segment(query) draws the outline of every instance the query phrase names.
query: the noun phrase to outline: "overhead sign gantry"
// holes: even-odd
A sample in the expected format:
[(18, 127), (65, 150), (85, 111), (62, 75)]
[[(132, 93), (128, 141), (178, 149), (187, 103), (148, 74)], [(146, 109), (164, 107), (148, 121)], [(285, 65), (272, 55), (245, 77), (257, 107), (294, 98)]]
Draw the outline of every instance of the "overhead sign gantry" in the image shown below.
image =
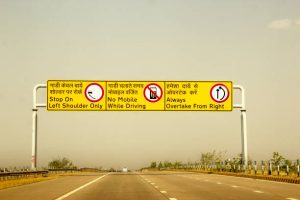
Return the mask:
[[(48, 111), (228, 111), (232, 111), (234, 107), (241, 110), (241, 123), (242, 151), (244, 167), (246, 167), (248, 162), (246, 122), (245, 93), (243, 86), (235, 85), (230, 81), (129, 81), (67, 80), (50, 80), (45, 84), (39, 84), (34, 87), (33, 94), (33, 106), (32, 143), (32, 169), (37, 170), (37, 114), (38, 108), (47, 108)], [(37, 91), (42, 88), (47, 88), (47, 103), (37, 103)], [(241, 93), (241, 104), (233, 104), (233, 91), (238, 89)]]

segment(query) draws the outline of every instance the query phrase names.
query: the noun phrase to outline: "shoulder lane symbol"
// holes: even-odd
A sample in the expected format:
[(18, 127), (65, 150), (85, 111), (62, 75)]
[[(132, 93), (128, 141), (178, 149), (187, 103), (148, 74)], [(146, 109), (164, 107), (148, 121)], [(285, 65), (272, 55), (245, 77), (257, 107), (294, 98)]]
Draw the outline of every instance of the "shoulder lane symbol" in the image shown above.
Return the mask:
[(95, 100), (98, 99), (92, 96), (93, 91), (88, 91), (88, 96), (93, 99)]
[(92, 83), (88, 85), (85, 89), (85, 96), (88, 101), (92, 102), (96, 102), (100, 101), (103, 97), (104, 96), (104, 92), (103, 88), (100, 84), (96, 83)]

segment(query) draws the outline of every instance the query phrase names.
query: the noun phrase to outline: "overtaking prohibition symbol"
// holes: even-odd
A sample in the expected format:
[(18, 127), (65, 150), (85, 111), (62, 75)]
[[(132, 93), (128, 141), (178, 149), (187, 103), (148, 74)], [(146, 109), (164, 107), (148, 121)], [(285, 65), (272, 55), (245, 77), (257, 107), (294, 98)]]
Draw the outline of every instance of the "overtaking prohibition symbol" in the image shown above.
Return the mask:
[(144, 89), (144, 96), (147, 101), (151, 102), (155, 103), (153, 102), (157, 102), (162, 98), (163, 92), (161, 86), (155, 83), (151, 83), (147, 85), (146, 86)]
[(218, 103), (221, 103), (226, 101), (229, 97), (230, 93), (228, 88), (223, 84), (216, 84), (211, 88), (210, 92), (210, 95), (212, 99), (213, 100)]
[(91, 102), (97, 102), (101, 100), (103, 98), (104, 94), (104, 90), (102, 86), (100, 84), (96, 83), (92, 83), (88, 85), (85, 89), (85, 97)]

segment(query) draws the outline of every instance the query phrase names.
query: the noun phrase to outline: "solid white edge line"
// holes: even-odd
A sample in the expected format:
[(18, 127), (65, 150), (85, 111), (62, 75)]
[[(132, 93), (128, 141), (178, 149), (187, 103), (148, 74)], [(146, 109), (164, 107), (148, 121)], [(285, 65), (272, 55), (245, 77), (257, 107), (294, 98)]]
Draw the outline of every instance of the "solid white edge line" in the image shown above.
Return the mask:
[(178, 200), (175, 198), (169, 198), (169, 200)]
[(299, 199), (291, 198), (285, 198), (288, 200), (297, 200)]
[(73, 194), (82, 189), (94, 183), (103, 178), (107, 175), (109, 174), (106, 174), (93, 180), (75, 189), (60, 197), (54, 200), (62, 200)]

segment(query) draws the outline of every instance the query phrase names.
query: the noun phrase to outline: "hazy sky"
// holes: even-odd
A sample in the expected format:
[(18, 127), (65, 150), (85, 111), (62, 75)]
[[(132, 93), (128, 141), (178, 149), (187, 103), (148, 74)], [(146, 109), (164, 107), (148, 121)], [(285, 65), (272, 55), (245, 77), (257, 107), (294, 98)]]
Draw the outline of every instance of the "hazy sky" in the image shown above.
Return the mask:
[[(300, 63), (300, 1), (296, 0), (218, 0), (184, 0), (86, 1), (0, 0), (0, 167), (19, 166), (30, 166), (31, 156), (32, 98), (32, 90), (35, 84), (42, 83), (52, 79), (104, 80), (230, 80), (245, 87), (248, 124), (248, 145), (250, 158), (258, 160), (270, 158), (273, 151), (278, 151), (290, 159), (300, 158), (300, 91), (299, 87)], [(230, 112), (48, 112), (44, 109), (39, 109), (38, 156), (39, 166), (46, 166), (51, 159), (60, 156), (66, 156), (79, 166), (127, 167), (132, 168), (144, 166), (153, 160), (172, 160), (193, 161), (200, 158), (201, 153), (214, 150), (226, 150), (228, 157), (235, 156), (241, 151), (240, 114), (238, 110)], [(45, 101), (45, 93), (41, 92), (40, 101)]]

